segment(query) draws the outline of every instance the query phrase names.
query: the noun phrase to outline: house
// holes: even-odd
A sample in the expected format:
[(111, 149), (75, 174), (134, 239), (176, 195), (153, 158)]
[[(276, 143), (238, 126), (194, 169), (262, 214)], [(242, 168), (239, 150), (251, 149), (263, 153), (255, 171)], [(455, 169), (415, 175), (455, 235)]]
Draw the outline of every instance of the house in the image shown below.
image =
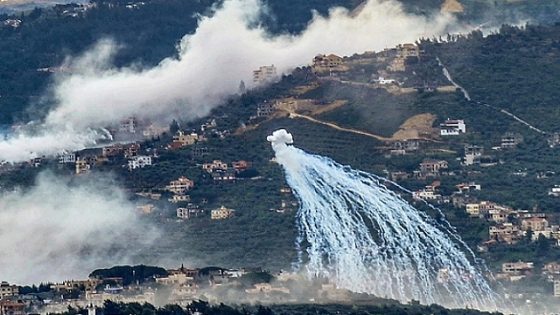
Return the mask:
[(113, 145), (105, 147), (102, 148), (102, 155), (106, 157), (112, 157), (117, 156), (123, 153), (124, 149), (122, 145), (118, 144), (113, 144)]
[(130, 158), (134, 157), (139, 154), (140, 148), (140, 144), (136, 143), (132, 143), (125, 146), (123, 151), (124, 153), (124, 157), (126, 158)]
[(504, 223), (508, 221), (508, 218), (511, 213), (512, 212), (501, 209), (492, 209), (488, 211), (488, 220), (492, 222), (499, 223)]
[(0, 300), (4, 299), (5, 298), (15, 296), (19, 294), (19, 287), (15, 285), (11, 285), (7, 282), (3, 280), (0, 284)]
[(176, 213), (178, 218), (183, 219), (189, 219), (195, 217), (197, 217), (205, 212), (196, 205), (190, 204), (186, 207), (183, 207), (177, 208)]
[(232, 164), (233, 169), (238, 173), (246, 170), (250, 168), (252, 163), (244, 160), (240, 160), (238, 161), (233, 161)]
[(339, 56), (333, 54), (325, 55), (320, 54), (315, 56), (312, 64), (312, 68), (315, 73), (322, 73), (336, 71), (344, 71), (343, 64), (343, 58)]
[(119, 132), (132, 134), (136, 133), (138, 126), (138, 122), (136, 118), (134, 117), (129, 117), (129, 118), (121, 120), (121, 121), (119, 125)]
[(522, 142), (523, 142), (523, 138), (520, 134), (508, 132), (501, 137), (501, 142), (500, 147), (503, 149), (512, 149), (518, 147), (516, 146)]
[(489, 229), (489, 235), (491, 239), (508, 244), (514, 244), (524, 236), (517, 226), (510, 223), (505, 223), (495, 226), (491, 226)]
[(37, 158), (34, 158), (29, 161), (29, 165), (36, 168), (41, 166), (43, 162), (43, 158), (39, 157), (35, 157)]
[(553, 133), (547, 140), (548, 143), (550, 148), (554, 148), (560, 145), (560, 133)]
[(259, 104), (258, 103), (256, 116), (260, 118), (261, 117), (270, 117), (276, 110), (276, 102), (272, 102), (264, 101), (264, 102)]
[(416, 45), (412, 43), (406, 43), (397, 46), (397, 56), (403, 58), (416, 57), (417, 59), (420, 55), (420, 48)]
[(437, 186), (435, 185), (427, 185), (424, 189), (417, 191), (413, 192), (412, 196), (414, 200), (438, 200), (442, 198), (442, 196), (441, 195), (437, 193)]
[(381, 76), (379, 76), (378, 79), (373, 80), (378, 83), (380, 85), (398, 84), (398, 82), (396, 80), (392, 79), (387, 79)]
[(75, 171), (76, 175), (85, 174), (89, 172), (91, 168), (91, 165), (88, 160), (84, 159), (78, 158), (75, 163)]
[(444, 160), (437, 160), (427, 159), (429, 160), (424, 160), (420, 165), (420, 170), (422, 174), (435, 176), (439, 175), (440, 171), (440, 170), (449, 168), (448, 167), (448, 162)]
[(221, 207), (217, 209), (211, 210), (211, 219), (214, 220), (218, 220), (227, 219), (233, 217), (235, 213), (235, 210), (227, 208), (222, 205)]
[(420, 149), (420, 142), (419, 140), (411, 139), (408, 139), (404, 140), (394, 141), (390, 142), (391, 151), (397, 151), (406, 153), (410, 152), (417, 151)]
[(75, 163), (76, 161), (76, 154), (72, 152), (68, 153), (61, 153), (58, 157), (58, 163), (61, 164), (66, 164)]
[(453, 120), (447, 119), (444, 123), (440, 124), (440, 135), (443, 136), (453, 136), (458, 135), (462, 133), (466, 133), (466, 125), (464, 121), (465, 120)]
[(183, 131), (179, 130), (173, 137), (173, 141), (172, 143), (179, 147), (182, 147), (192, 145), (199, 141), (199, 135), (196, 133), (185, 134)]
[(484, 152), (484, 148), (480, 146), (474, 145), (465, 145), (464, 150), (464, 165), (468, 166), (481, 163), (480, 162), (480, 158), (483, 154)]
[(480, 204), (476, 203), (468, 203), (470, 204), (466, 204), (466, 211), (470, 216), (474, 217), (478, 217), (481, 215), (480, 208)]
[(556, 185), (550, 189), (548, 193), (549, 196), (560, 197), (560, 185)]
[(224, 171), (228, 169), (228, 164), (219, 160), (214, 160), (210, 163), (205, 163), (202, 165), (202, 169), (209, 173), (213, 173), (215, 171), (219, 170)]
[(253, 83), (257, 84), (261, 84), (268, 83), (276, 79), (277, 77), (277, 71), (275, 65), (270, 65), (272, 66), (262, 66), (257, 70), (253, 71)]
[(183, 194), (185, 193), (194, 187), (194, 181), (191, 180), (186, 177), (182, 176), (176, 180), (170, 181), (168, 185), (166, 186), (166, 190), (167, 190), (175, 194)]
[(13, 29), (20, 27), (22, 23), (22, 20), (18, 19), (7, 19), (3, 21), (3, 25), (5, 26), (15, 28)]
[(481, 185), (473, 182), (469, 182), (471, 183), (461, 183), (455, 186), (458, 190), (459, 194), (460, 193), (470, 192), (472, 190), (481, 190)]
[(132, 159), (128, 161), (128, 167), (130, 171), (135, 170), (133, 169), (143, 168), (147, 166), (151, 166), (152, 164), (152, 156), (139, 155), (132, 158)]
[(520, 261), (518, 262), (511, 262), (503, 263), (502, 266), (502, 271), (503, 273), (512, 274), (526, 274), (532, 272), (534, 268), (534, 263), (532, 262), (526, 262)]
[(530, 230), (534, 232), (539, 231), (545, 231), (545, 229), (549, 226), (549, 222), (546, 218), (536, 217), (530, 217), (532, 218), (528, 218), (521, 220), (521, 230), (526, 231)]
[(556, 279), (553, 283), (553, 293), (554, 297), (560, 297), (560, 280)]
[(180, 194), (176, 194), (167, 200), (170, 202), (176, 204), (176, 203), (185, 202), (190, 202), (191, 200), (190, 196), (188, 195)]
[(459, 208), (466, 207), (467, 204), (473, 204), (478, 202), (478, 201), (476, 197), (465, 194), (455, 192), (455, 193), (452, 194), (451, 199), (452, 203), (454, 207)]
[(25, 304), (22, 302), (17, 301), (3, 300), (4, 301), (0, 301), (0, 315), (25, 315)]
[(212, 173), (212, 177), (214, 181), (234, 181), (236, 178), (236, 174), (234, 170), (217, 170)]

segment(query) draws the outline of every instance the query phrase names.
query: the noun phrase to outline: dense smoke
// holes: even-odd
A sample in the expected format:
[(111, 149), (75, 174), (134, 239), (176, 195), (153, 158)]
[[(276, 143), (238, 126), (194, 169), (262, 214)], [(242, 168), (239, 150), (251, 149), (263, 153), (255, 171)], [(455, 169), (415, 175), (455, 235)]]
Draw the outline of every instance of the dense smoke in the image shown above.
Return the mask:
[[(45, 137), (44, 133), (60, 132), (78, 136), (83, 129), (102, 127), (133, 115), (142, 118), (162, 117), (178, 112), (185, 117), (198, 117), (206, 115), (227, 96), (236, 92), (241, 80), (252, 86), (252, 71), (263, 65), (275, 65), (280, 73), (287, 73), (297, 66), (309, 64), (314, 55), (320, 53), (331, 53), (347, 55), (368, 50), (377, 50), (403, 43), (456, 30), (451, 28), (455, 21), (451, 15), (436, 13), (430, 17), (410, 15), (395, 1), (370, 0), (355, 13), (342, 8), (332, 8), (328, 17), (315, 16), (304, 32), (298, 35), (271, 36), (264, 28), (258, 26), (258, 19), (265, 11), (259, 0), (227, 0), (211, 14), (200, 18), (198, 28), (194, 34), (185, 36), (178, 47), (178, 57), (169, 57), (153, 68), (145, 69), (134, 66), (116, 69), (110, 62), (119, 46), (108, 40), (101, 41), (95, 48), (80, 57), (69, 60), (64, 67), (71, 73), (59, 76), (52, 92), (57, 105), (47, 116), (44, 127), (38, 136)], [(7, 143), (0, 152), (0, 160), (18, 161), (32, 156), (57, 153), (61, 147), (80, 149), (96, 139), (89, 133), (87, 141), (80, 139), (72, 141), (64, 137), (31, 153), (24, 145), (24, 139)]]
[(70, 182), (48, 173), (43, 173), (37, 179), (35, 185), (28, 190), (8, 192), (0, 196), (0, 240), (0, 274), (3, 280), (23, 284), (83, 278), (92, 270), (100, 267), (122, 263), (128, 263), (157, 237), (158, 233), (155, 229), (140, 222), (134, 211), (134, 206), (128, 202), (124, 193), (108, 180), (96, 180), (96, 184), (79, 182)]

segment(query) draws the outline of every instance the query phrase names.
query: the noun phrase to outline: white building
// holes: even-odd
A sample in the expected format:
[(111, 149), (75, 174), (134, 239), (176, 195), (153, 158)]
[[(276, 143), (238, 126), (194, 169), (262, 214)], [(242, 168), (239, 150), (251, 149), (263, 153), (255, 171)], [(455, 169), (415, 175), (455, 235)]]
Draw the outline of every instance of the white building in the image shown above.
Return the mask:
[(560, 185), (556, 185), (550, 189), (548, 193), (548, 195), (556, 197), (560, 197)]
[(466, 125), (464, 121), (465, 120), (453, 120), (448, 119), (444, 123), (440, 124), (440, 135), (443, 136), (453, 136), (458, 135), (462, 133), (466, 133)]
[(152, 157), (150, 156), (144, 156), (140, 155), (142, 156), (136, 156), (129, 160), (128, 163), (129, 170), (133, 170), (138, 168), (142, 168), (146, 166), (151, 166), (152, 164)]
[(374, 80), (380, 84), (380, 85), (384, 85), (393, 84), (397, 83), (396, 80), (392, 79), (387, 79), (383, 77), (380, 76), (377, 80)]
[(60, 164), (75, 163), (76, 161), (76, 157), (75, 153), (63, 153), (58, 156), (58, 161)]

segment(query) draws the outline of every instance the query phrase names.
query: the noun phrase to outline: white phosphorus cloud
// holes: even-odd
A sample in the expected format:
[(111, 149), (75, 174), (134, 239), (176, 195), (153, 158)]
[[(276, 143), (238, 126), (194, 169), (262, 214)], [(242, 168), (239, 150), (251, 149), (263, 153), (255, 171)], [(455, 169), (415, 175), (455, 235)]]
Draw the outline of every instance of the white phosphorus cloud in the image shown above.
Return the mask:
[(154, 228), (142, 223), (136, 215), (134, 206), (126, 198), (124, 193), (108, 180), (95, 180), (96, 184), (80, 182), (70, 182), (48, 173), (43, 173), (37, 179), (35, 185), (28, 190), (11, 192), (0, 195), (0, 274), (4, 280), (20, 284), (24, 284), (85, 278), (95, 268), (122, 263), (134, 263), (133, 258), (154, 241), (159, 234)]
[[(297, 66), (309, 64), (314, 55), (319, 53), (349, 55), (359, 52), (377, 50), (407, 42), (413, 42), (421, 37), (430, 37), (454, 31), (455, 20), (451, 15), (436, 13), (430, 17), (407, 14), (399, 3), (393, 0), (369, 0), (357, 13), (341, 8), (332, 9), (328, 17), (316, 15), (301, 34), (272, 36), (263, 27), (255, 27), (264, 9), (259, 0), (227, 0), (209, 16), (202, 16), (195, 34), (185, 36), (178, 47), (178, 56), (166, 58), (153, 68), (145, 69), (134, 66), (117, 69), (111, 65), (111, 58), (118, 49), (114, 42), (103, 40), (94, 48), (80, 57), (68, 61), (67, 66), (71, 73), (57, 78), (53, 93), (57, 106), (48, 114), (43, 130), (36, 136), (48, 139), (43, 145), (32, 152), (25, 143), (29, 136), (13, 139), (0, 144), (0, 160), (21, 161), (33, 156), (58, 153), (61, 149), (81, 149), (95, 140), (95, 134), (79, 135), (88, 128), (99, 128), (133, 115), (142, 118), (164, 117), (179, 112), (182, 116), (195, 118), (206, 115), (226, 97), (237, 92), (241, 79), (251, 86), (252, 80), (252, 71), (263, 65), (274, 64), (280, 73), (288, 73)], [(72, 140), (65, 136), (52, 138), (52, 133), (68, 133)]]

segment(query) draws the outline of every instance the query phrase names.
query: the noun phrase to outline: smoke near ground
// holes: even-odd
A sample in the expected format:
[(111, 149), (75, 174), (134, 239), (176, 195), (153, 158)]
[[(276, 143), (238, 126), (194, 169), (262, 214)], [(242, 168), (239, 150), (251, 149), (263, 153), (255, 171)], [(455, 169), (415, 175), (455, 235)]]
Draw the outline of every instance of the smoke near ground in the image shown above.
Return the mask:
[[(83, 130), (102, 127), (133, 115), (139, 118), (164, 118), (171, 113), (179, 113), (186, 118), (194, 118), (206, 115), (226, 97), (237, 92), (241, 80), (252, 86), (252, 71), (263, 65), (275, 65), (280, 73), (287, 73), (297, 66), (309, 64), (314, 55), (321, 53), (332, 53), (343, 55), (395, 46), (400, 43), (413, 42), (421, 37), (430, 37), (457, 30), (453, 16), (439, 12), (430, 17), (407, 14), (397, 1), (369, 0), (357, 13), (341, 8), (331, 9), (329, 17), (315, 16), (302, 34), (273, 36), (257, 25), (259, 18), (266, 10), (258, 0), (227, 0), (210, 15), (201, 17), (196, 32), (183, 38), (178, 46), (178, 56), (165, 59), (158, 66), (147, 69), (137, 65), (118, 69), (112, 66), (111, 60), (118, 48), (117, 44), (109, 40), (102, 40), (90, 51), (77, 58), (69, 59), (64, 66), (69, 72), (58, 77), (52, 93), (57, 105), (47, 116), (42, 129), (36, 135), (27, 135), (18, 140), (0, 143), (0, 160), (21, 161), (33, 156), (55, 154), (62, 147), (69, 149), (80, 149), (95, 141), (95, 134), (83, 134)], [(63, 137), (31, 152), (24, 144), (28, 137), (48, 137), (53, 133), (68, 133), (74, 140)]]
[(0, 274), (4, 280), (20, 284), (24, 284), (85, 278), (93, 270), (100, 267), (122, 263), (128, 263), (158, 236), (158, 232), (153, 228), (139, 221), (134, 207), (126, 198), (125, 194), (108, 180), (101, 180), (82, 182), (71, 182), (48, 173), (41, 173), (37, 179), (35, 185), (28, 190), (8, 192), (0, 196), (0, 240)]

